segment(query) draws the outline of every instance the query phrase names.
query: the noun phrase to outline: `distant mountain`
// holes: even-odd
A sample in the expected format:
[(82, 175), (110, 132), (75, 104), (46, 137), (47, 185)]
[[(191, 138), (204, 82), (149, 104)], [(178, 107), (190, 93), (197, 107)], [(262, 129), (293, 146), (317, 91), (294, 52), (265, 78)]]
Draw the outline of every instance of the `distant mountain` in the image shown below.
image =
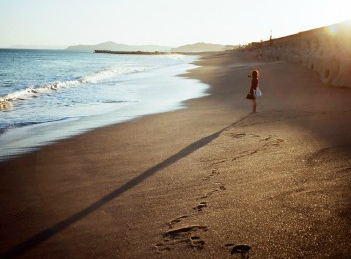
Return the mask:
[(217, 44), (213, 44), (200, 42), (198, 43), (186, 45), (171, 49), (172, 52), (205, 52), (218, 51), (222, 51), (226, 48), (225, 47), (224, 45)]
[(223, 45), (217, 44), (203, 43), (203, 42), (192, 44), (181, 46), (176, 48), (172, 48), (167, 46), (149, 45), (129, 45), (117, 43), (111, 41), (93, 45), (79, 45), (71, 46), (65, 49), (67, 51), (84, 51), (91, 52), (95, 50), (123, 51), (132, 51), (155, 52), (155, 51), (162, 52), (170, 52), (168, 51), (177, 52), (200, 52), (223, 51), (226, 47)]
[(107, 42), (106, 42), (95, 45), (79, 45), (71, 46), (65, 49), (65, 50), (70, 51), (86, 51), (88, 52), (96, 50), (101, 50), (120, 51), (138, 51), (153, 52), (155, 51), (166, 52), (170, 51), (171, 47), (166, 46), (150, 45), (132, 45), (120, 44), (111, 41)]

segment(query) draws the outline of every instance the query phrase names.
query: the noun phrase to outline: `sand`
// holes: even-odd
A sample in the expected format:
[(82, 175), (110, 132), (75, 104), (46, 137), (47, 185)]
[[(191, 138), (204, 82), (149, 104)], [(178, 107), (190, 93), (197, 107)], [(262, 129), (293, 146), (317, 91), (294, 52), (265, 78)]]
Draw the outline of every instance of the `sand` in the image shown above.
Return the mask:
[[(227, 52), (204, 55), (198, 64), (202, 66), (183, 76), (196, 78), (210, 85), (209, 96), (187, 102), (187, 109), (139, 118), (133, 121), (99, 129), (77, 137), (61, 141), (38, 151), (0, 164), (0, 241), (0, 258), (226, 258), (344, 258), (351, 258), (351, 90), (343, 88), (331, 88), (321, 83), (318, 74), (302, 66), (283, 62), (265, 62), (256, 60), (251, 52)], [(257, 102), (258, 113), (251, 115), (251, 104), (245, 97), (250, 85), (248, 75), (253, 68), (260, 71), (260, 84), (263, 95)]]

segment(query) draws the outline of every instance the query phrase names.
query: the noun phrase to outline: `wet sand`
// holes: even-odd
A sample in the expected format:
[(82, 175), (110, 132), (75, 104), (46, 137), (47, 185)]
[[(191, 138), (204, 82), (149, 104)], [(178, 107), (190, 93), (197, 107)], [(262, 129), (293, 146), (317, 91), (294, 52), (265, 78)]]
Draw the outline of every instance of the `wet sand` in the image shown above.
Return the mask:
[[(196, 78), (210, 85), (209, 96), (187, 102), (188, 109), (145, 117), (126, 123), (104, 128), (48, 146), (39, 151), (0, 164), (0, 240), (0, 258), (243, 258), (248, 255), (253, 258), (351, 258), (351, 89), (332, 88), (322, 84), (317, 74), (300, 65), (281, 62), (266, 62), (257, 60), (251, 52), (229, 52), (205, 55), (198, 63), (202, 66), (183, 76)], [(260, 86), (264, 96), (257, 100), (259, 113), (250, 114), (251, 104), (245, 97), (251, 82), (247, 76), (254, 68), (260, 70)]]

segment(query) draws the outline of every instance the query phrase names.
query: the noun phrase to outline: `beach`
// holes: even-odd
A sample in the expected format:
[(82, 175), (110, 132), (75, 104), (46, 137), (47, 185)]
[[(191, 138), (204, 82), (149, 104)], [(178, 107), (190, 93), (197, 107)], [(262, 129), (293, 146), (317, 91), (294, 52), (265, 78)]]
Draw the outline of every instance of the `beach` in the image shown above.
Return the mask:
[(173, 54), (156, 55), (126, 54), (122, 55), (98, 54), (87, 52), (75, 52), (67, 51), (0, 49), (0, 57), (2, 61), (0, 65), (0, 110), (1, 114), (0, 125), (0, 161), (26, 153), (30, 153), (36, 149), (59, 140), (82, 134), (93, 129), (131, 120), (142, 116), (181, 109), (183, 101), (203, 96), (209, 86), (197, 80), (191, 80), (175, 76), (197, 66), (191, 64), (196, 60), (198, 56)]
[[(351, 258), (351, 114), (351, 89), (330, 87), (320, 82), (319, 75), (305, 67), (280, 61), (257, 60), (254, 52), (229, 51), (203, 55), (195, 64), (201, 66), (180, 76), (199, 80), (209, 85), (208, 96), (187, 101), (185, 109), (148, 116), (94, 130), (85, 134), (64, 140), (8, 161), (0, 162), (0, 213), (1, 231), (0, 258), (220, 258), (338, 258)], [(245, 99), (250, 86), (249, 75), (254, 68), (260, 71), (260, 87), (264, 95), (257, 100), (257, 113), (251, 114), (251, 102)]]

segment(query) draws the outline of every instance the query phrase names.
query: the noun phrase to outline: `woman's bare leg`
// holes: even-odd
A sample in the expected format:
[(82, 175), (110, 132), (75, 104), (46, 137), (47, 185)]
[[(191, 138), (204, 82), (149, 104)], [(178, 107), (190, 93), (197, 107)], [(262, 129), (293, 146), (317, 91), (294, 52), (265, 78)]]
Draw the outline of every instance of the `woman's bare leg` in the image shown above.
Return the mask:
[(256, 113), (256, 105), (257, 107), (256, 100), (254, 99), (252, 99), (253, 108), (252, 113)]

